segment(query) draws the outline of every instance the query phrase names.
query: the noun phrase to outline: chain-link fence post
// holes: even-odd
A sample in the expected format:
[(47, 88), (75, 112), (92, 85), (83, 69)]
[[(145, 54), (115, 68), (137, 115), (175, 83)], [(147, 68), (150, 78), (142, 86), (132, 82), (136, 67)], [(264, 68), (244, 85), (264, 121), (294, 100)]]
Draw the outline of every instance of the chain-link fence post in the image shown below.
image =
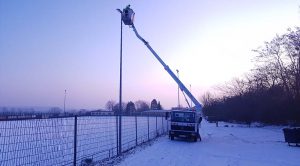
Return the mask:
[(119, 155), (119, 141), (118, 128), (118, 116), (116, 115), (115, 114), (116, 118), (116, 146), (117, 150), (116, 148), (117, 152), (117, 155)]
[(147, 117), (148, 130), (148, 142), (150, 140), (149, 133), (149, 114)]
[(157, 125), (157, 115), (156, 118), (156, 138), (158, 136)]
[(162, 134), (164, 134), (164, 125), (163, 121), (164, 117), (161, 117), (162, 121)]
[(169, 122), (167, 118), (167, 132), (169, 132)]
[(138, 140), (136, 139), (138, 139), (137, 126), (137, 116), (135, 114), (135, 129), (136, 133), (134, 134), (136, 134), (135, 139), (136, 143), (136, 147), (138, 144)]
[(73, 144), (74, 148), (74, 154), (73, 161), (73, 165), (76, 166), (77, 156), (77, 115), (75, 115), (74, 124), (74, 146)]

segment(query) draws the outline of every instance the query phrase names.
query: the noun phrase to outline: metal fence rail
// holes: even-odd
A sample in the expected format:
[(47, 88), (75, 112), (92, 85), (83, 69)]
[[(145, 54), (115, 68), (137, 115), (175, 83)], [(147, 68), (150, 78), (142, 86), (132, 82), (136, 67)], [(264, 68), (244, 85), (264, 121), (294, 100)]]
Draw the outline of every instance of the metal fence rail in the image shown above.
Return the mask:
[[(117, 131), (118, 122), (115, 116), (84, 116), (67, 117), (43, 119), (9, 120), (0, 121), (0, 165), (80, 165), (84, 162), (100, 162), (117, 156), (118, 143), (117, 145), (118, 129)], [(168, 128), (168, 121), (163, 117), (123, 116), (122, 121), (122, 152), (127, 151), (141, 144), (157, 137), (165, 133)]]

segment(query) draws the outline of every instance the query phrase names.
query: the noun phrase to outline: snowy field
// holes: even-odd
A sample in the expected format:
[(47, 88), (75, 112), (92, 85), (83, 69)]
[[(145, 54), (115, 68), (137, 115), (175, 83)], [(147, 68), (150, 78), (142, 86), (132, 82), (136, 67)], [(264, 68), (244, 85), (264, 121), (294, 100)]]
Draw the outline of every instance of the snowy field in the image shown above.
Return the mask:
[[(131, 166), (135, 165), (152, 166), (223, 166), (300, 166), (300, 147), (290, 147), (284, 142), (284, 138), (282, 130), (283, 127), (272, 126), (264, 127), (254, 127), (248, 128), (247, 126), (219, 123), (219, 127), (216, 127), (215, 124), (210, 124), (203, 121), (201, 129), (202, 142), (197, 142), (185, 141), (181, 139), (170, 140), (167, 136), (159, 138), (154, 144), (127, 156), (118, 166)], [(226, 125), (230, 127), (223, 127)]]
[[(74, 135), (75, 119), (73, 116), (68, 118), (37, 119), (8, 121), (0, 121), (0, 166), (13, 165), (52, 165), (73, 165), (74, 157), (74, 147), (75, 133)], [(78, 117), (77, 124), (76, 145), (77, 164), (78, 166), (82, 160), (89, 158), (96, 162), (116, 156), (117, 137), (116, 132), (116, 117), (110, 116), (88, 116), (84, 117)], [(164, 117), (142, 117), (124, 116), (122, 119), (122, 150), (125, 151), (134, 147), (138, 144), (145, 142), (167, 131), (167, 122)]]

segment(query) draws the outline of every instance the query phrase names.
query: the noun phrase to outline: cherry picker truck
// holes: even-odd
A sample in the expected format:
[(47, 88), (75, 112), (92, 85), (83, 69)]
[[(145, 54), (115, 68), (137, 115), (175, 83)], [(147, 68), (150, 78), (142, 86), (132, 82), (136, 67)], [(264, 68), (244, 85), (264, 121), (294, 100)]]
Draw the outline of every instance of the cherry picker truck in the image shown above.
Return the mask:
[(152, 48), (146, 40), (139, 35), (134, 25), (134, 18), (135, 14), (134, 11), (130, 8), (130, 4), (127, 7), (123, 9), (123, 11), (119, 9), (117, 9), (121, 14), (122, 20), (125, 25), (129, 25), (133, 30), (138, 39), (140, 39), (146, 46), (155, 57), (161, 64), (168, 73), (174, 80), (178, 85), (182, 92), (184, 96), (186, 101), (190, 107), (189, 103), (186, 98), (185, 94), (188, 96), (195, 105), (195, 107), (190, 109), (184, 110), (172, 110), (170, 114), (171, 114), (170, 123), (169, 138), (174, 141), (174, 137), (181, 137), (190, 138), (194, 140), (196, 142), (199, 138), (201, 142), (201, 137), (199, 133), (199, 124), (201, 123), (202, 119), (202, 106), (197, 100), (185, 86), (168, 66), (164, 62)]

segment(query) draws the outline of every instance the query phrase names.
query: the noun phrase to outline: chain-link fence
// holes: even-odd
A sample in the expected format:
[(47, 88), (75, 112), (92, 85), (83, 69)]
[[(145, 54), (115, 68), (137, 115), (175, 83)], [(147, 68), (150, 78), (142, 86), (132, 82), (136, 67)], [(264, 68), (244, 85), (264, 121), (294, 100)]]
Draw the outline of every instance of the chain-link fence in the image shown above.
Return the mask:
[[(76, 116), (74, 117), (66, 117), (43, 119), (11, 120), (4, 119), (0, 121), (0, 165), (75, 165), (83, 165), (83, 163), (106, 161), (117, 156), (118, 152), (118, 117), (114, 116)], [(157, 116), (123, 116), (122, 119), (121, 148), (123, 153), (141, 144), (166, 133), (168, 129), (168, 122), (165, 117)]]

